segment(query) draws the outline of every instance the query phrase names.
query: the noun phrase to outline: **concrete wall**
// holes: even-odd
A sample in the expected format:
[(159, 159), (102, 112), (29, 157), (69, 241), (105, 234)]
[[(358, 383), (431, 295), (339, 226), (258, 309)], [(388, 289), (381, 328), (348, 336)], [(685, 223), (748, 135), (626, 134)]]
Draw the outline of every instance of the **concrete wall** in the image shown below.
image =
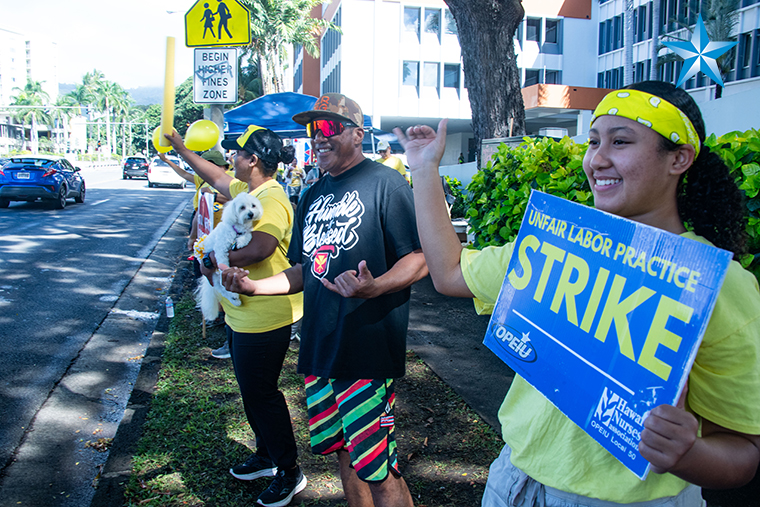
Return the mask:
[(720, 135), (736, 130), (745, 131), (751, 128), (760, 129), (760, 103), (758, 89), (741, 92), (699, 104), (705, 121), (707, 134), (713, 133)]

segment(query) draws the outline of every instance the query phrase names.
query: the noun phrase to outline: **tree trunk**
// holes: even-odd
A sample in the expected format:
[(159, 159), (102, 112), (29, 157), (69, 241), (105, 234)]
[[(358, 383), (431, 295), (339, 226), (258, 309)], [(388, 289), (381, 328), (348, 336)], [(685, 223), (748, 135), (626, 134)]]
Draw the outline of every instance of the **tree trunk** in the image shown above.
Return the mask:
[(481, 144), (484, 139), (510, 136), (510, 119), (513, 120), (512, 135), (525, 134), (525, 117), (519, 71), (517, 67), (513, 39), (516, 28), (523, 19), (524, 11), (520, 0), (445, 0), (457, 24), (463, 61), (465, 79), (468, 91), (472, 114), (472, 123), (479, 161)]
[(660, 4), (658, 0), (654, 0), (651, 5), (653, 10), (653, 17), (652, 40), (651, 55), (650, 80), (657, 80), (657, 68), (658, 51), (659, 39), (660, 17), (660, 10), (659, 8)]
[(633, 15), (634, 11), (633, 4), (633, 0), (626, 0), (624, 16), (625, 22), (624, 49), (624, 85), (626, 86), (633, 83), (633, 49), (635, 28), (633, 24)]

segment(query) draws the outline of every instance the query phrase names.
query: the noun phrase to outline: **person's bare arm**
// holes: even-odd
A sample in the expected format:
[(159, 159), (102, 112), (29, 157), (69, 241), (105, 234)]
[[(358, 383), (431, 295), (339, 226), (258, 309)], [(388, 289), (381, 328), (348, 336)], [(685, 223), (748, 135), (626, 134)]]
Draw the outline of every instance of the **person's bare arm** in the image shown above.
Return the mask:
[(358, 270), (349, 270), (340, 274), (331, 282), (323, 277), (322, 282), (325, 287), (345, 297), (369, 299), (385, 294), (396, 292), (408, 287), (428, 274), (425, 257), (421, 250), (416, 250), (399, 259), (386, 273), (375, 279), (367, 267), (366, 261), (361, 261), (358, 266)]
[(418, 126), (407, 129), (406, 135), (397, 127), (394, 132), (405, 149), (414, 185), (415, 209), (418, 232), (432, 280), (437, 291), (446, 295), (472, 298), (474, 296), (464, 281), (460, 263), (462, 247), (449, 218), (438, 168), (444, 152), (447, 120), (440, 121), (437, 134), (430, 126)]
[(651, 470), (655, 473), (670, 473), (698, 486), (714, 489), (722, 489), (739, 487), (749, 482), (754, 476), (760, 461), (760, 436), (740, 433), (718, 425), (706, 419), (702, 419), (702, 437), (697, 437), (699, 424), (695, 416), (682, 408), (686, 393), (686, 389), (677, 406), (663, 405), (654, 408), (645, 421), (638, 452), (652, 465)]
[(281, 295), (292, 294), (303, 291), (302, 265), (299, 263), (284, 271), (270, 277), (258, 280), (251, 280), (248, 276), (249, 272), (241, 268), (222, 265), (218, 267), (223, 270), (222, 275), (222, 284), (230, 291), (249, 296), (268, 295)]
[(252, 232), (252, 238), (248, 245), (240, 249), (229, 251), (230, 266), (243, 267), (263, 261), (272, 255), (275, 251), (279, 242), (275, 237), (267, 233), (258, 231)]
[(173, 169), (178, 175), (184, 179), (189, 182), (194, 183), (194, 179), (193, 175), (183, 169), (174, 163), (163, 153), (159, 153), (158, 157)]
[(234, 180), (222, 168), (211, 162), (204, 159), (187, 148), (178, 133), (175, 130), (171, 135), (164, 134), (175, 150), (194, 170), (201, 178), (212, 186), (228, 199), (232, 198), (229, 189), (230, 183)]

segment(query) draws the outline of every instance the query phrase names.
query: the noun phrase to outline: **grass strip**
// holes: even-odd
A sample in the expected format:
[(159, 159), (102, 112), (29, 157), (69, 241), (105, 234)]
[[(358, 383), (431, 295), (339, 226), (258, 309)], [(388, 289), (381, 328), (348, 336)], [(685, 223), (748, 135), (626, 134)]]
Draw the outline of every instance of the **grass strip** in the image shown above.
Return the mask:
[[(269, 480), (238, 481), (228, 473), (230, 467), (245, 460), (255, 446), (253, 435), (247, 423), (230, 360), (211, 359), (210, 352), (225, 341), (224, 328), (209, 329), (206, 341), (201, 337), (201, 317), (186, 287), (185, 294), (177, 303), (166, 341), (162, 366), (148, 417), (133, 462), (133, 470), (125, 494), (126, 506), (235, 506), (254, 503), (257, 495), (268, 486)], [(400, 467), (418, 507), (479, 505), (491, 461), (497, 456), (502, 444), (498, 435), (486, 424), (422, 361), (410, 351), (407, 355), (407, 375), (397, 382), (396, 428)], [(291, 505), (318, 506), (345, 506), (336, 460), (333, 456), (316, 456), (310, 453), (303, 380), (296, 370), (298, 343), (294, 341), (288, 351), (279, 384), (287, 400), (299, 449), (299, 462), (309, 481), (308, 488), (295, 497)]]

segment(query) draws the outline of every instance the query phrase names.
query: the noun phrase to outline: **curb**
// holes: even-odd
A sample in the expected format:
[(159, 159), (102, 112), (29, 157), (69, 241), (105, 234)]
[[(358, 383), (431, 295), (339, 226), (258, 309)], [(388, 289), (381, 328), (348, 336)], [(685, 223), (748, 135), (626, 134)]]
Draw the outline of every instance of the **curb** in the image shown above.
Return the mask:
[[(142, 435), (161, 366), (165, 345), (165, 336), (169, 328), (169, 320), (163, 311), (153, 332), (140, 369), (122, 419), (113, 440), (109, 455), (99, 480), (95, 494), (90, 504), (91, 507), (108, 507), (125, 505), (124, 496), (127, 482), (132, 474), (132, 458), (137, 452), (137, 444)], [(182, 288), (189, 277), (193, 277), (192, 264), (186, 260), (181, 260), (177, 265), (173, 281), (166, 295), (178, 301), (182, 294)]]

